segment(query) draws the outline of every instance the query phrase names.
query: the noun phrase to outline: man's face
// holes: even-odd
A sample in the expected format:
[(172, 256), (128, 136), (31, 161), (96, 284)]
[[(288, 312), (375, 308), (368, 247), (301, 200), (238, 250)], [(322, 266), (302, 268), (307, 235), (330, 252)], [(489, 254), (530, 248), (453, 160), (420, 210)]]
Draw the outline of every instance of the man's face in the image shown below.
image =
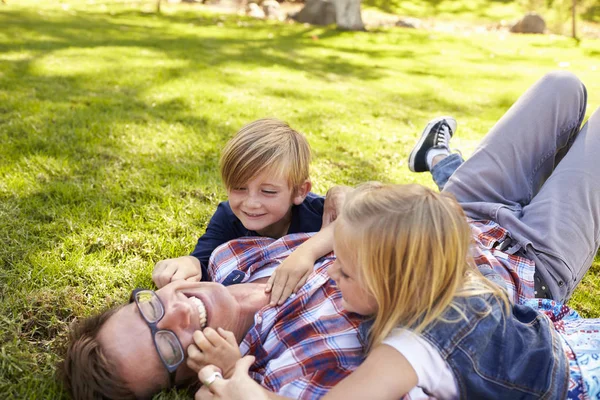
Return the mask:
[[(168, 386), (169, 374), (161, 361), (154, 345), (149, 327), (140, 314), (136, 304), (132, 303), (125, 306), (107, 321), (99, 333), (99, 339), (109, 358), (117, 363), (119, 372), (135, 393), (141, 396), (156, 392)], [(185, 350), (193, 342), (192, 333), (207, 326), (218, 327), (234, 331), (237, 327), (237, 301), (223, 285), (217, 283), (176, 281), (167, 285), (156, 292), (166, 310), (164, 316), (159, 322), (156, 328), (173, 330)], [(182, 382), (195, 375), (184, 363), (177, 370), (177, 382)]]
[(289, 186), (287, 180), (282, 177), (276, 177), (269, 171), (265, 171), (242, 186), (228, 189), (228, 195), (229, 203), (233, 212), (240, 220), (246, 229), (254, 231), (263, 236), (278, 237), (286, 234), (290, 219), (291, 208), (294, 203), (293, 190)]
[(367, 316), (375, 314), (377, 310), (377, 303), (371, 293), (360, 284), (359, 272), (352, 249), (346, 244), (350, 243), (344, 239), (348, 232), (346, 224), (342, 221), (338, 220), (335, 230), (334, 239), (334, 252), (336, 256), (335, 262), (329, 267), (327, 272), (335, 282), (342, 295), (342, 306), (348, 311)]

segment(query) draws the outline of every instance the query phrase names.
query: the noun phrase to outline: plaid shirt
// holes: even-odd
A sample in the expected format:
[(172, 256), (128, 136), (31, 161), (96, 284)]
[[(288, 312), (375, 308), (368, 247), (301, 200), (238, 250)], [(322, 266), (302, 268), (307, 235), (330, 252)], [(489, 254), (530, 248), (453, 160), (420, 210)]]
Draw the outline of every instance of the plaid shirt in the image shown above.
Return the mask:
[(535, 265), (533, 261), (497, 250), (495, 246), (507, 238), (508, 232), (493, 221), (483, 220), (469, 220), (475, 244), (472, 248), (472, 254), (479, 269), (484, 275), (506, 289), (511, 300), (517, 304), (521, 304), (528, 299), (534, 298), (534, 279)]
[[(281, 306), (265, 306), (254, 315), (254, 324), (240, 345), (241, 354), (253, 354), (257, 359), (250, 369), (250, 376), (266, 388), (280, 395), (298, 399), (311, 399), (323, 397), (331, 388), (354, 370), (364, 360), (363, 343), (358, 336), (358, 327), (362, 319), (357, 315), (343, 311), (341, 304), (341, 294), (325, 271), (335, 258), (330, 255), (319, 260), (304, 286)], [(310, 234), (294, 234), (275, 241), (268, 238), (243, 238), (226, 243), (215, 250), (209, 264), (209, 271), (214, 281), (235, 283), (246, 282), (260, 270), (279, 265), (293, 249), (309, 238)]]

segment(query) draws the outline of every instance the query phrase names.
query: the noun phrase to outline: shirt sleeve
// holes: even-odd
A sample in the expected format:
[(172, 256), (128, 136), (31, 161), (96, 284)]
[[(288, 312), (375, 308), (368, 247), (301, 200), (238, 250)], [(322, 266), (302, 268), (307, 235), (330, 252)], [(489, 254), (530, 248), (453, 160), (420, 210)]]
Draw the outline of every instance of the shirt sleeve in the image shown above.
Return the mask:
[(436, 349), (423, 338), (405, 329), (394, 329), (390, 335), (383, 342), (383, 344), (392, 347), (403, 355), (411, 365), (415, 371), (418, 378), (417, 388), (410, 391), (411, 398), (420, 398), (416, 394), (420, 388), (431, 395), (436, 398), (443, 399), (458, 398), (458, 387), (451, 369)]
[(200, 237), (191, 255), (195, 257), (200, 261), (202, 273), (201, 281), (211, 281), (212, 279), (208, 271), (209, 260), (212, 253), (217, 247), (226, 242), (241, 236), (236, 230), (234, 222), (231, 217), (232, 213), (227, 202), (221, 202), (216, 211), (209, 222), (205, 234)]

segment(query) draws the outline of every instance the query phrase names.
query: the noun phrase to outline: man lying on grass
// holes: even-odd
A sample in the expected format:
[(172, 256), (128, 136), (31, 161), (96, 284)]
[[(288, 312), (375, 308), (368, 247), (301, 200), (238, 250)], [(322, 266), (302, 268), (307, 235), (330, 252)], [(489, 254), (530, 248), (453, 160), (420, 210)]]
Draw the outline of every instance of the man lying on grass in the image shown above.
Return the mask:
[[(300, 290), (281, 305), (270, 305), (265, 283), (272, 272), (290, 252), (307, 238), (308, 234), (295, 234), (276, 240), (268, 238), (249, 238), (232, 241), (218, 248), (213, 255), (209, 270), (215, 282), (174, 281), (154, 292), (150, 290), (135, 290), (129, 303), (81, 322), (71, 333), (70, 345), (63, 364), (65, 383), (75, 399), (107, 398), (112, 399), (144, 398), (170, 387), (191, 385), (197, 382), (196, 370), (203, 364), (215, 364), (225, 367), (227, 360), (220, 360), (218, 352), (203, 352), (203, 363), (190, 369), (186, 362), (188, 348), (207, 339), (218, 345), (220, 341), (240, 348), (242, 353), (255, 355), (256, 360), (250, 371), (253, 378), (270, 391), (293, 398), (319, 398), (356, 368), (363, 361), (363, 345), (358, 334), (360, 316), (341, 310), (342, 296), (326, 272), (334, 257), (325, 257), (317, 262), (314, 269)], [(223, 285), (239, 275), (241, 271), (243, 283), (227, 286)]]

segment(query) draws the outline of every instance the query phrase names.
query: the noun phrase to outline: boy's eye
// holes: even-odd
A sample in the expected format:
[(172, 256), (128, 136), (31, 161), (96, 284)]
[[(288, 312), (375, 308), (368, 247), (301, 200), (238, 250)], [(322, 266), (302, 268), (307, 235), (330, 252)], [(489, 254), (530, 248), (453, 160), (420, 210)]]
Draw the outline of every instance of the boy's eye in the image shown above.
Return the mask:
[(244, 187), (236, 187), (232, 189), (235, 191), (243, 191), (247, 189)]
[(279, 193), (277, 191), (269, 190), (263, 190), (263, 193), (268, 194), (275, 194)]

